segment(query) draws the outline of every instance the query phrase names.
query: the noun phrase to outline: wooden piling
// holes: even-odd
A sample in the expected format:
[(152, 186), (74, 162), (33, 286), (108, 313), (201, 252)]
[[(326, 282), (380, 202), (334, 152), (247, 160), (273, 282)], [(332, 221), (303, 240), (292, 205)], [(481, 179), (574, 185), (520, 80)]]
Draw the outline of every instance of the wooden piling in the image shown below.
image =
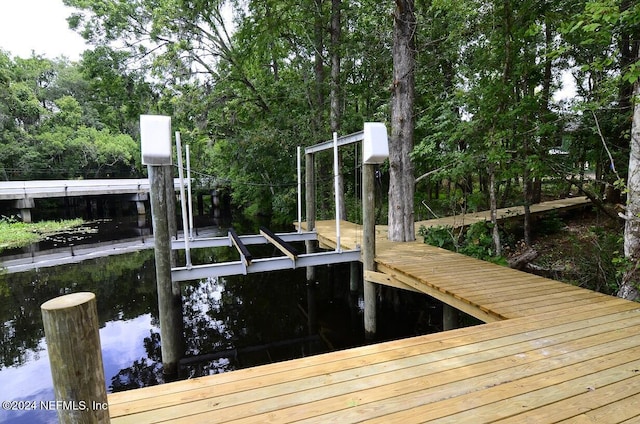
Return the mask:
[(61, 424), (72, 423), (110, 423), (104, 372), (99, 333), (99, 325), (95, 294), (86, 292), (79, 292), (55, 298), (42, 304), (41, 310), (54, 387), (56, 403), (51, 407), (57, 410), (58, 420)]
[[(375, 206), (374, 183), (375, 165), (364, 163), (362, 170), (362, 190), (363, 212), (363, 240), (362, 251), (363, 271), (376, 271), (375, 258)], [(365, 338), (370, 339), (374, 339), (376, 332), (376, 288), (374, 283), (363, 279), (364, 291), (364, 316)]]
[(446, 331), (458, 328), (459, 315), (459, 311), (455, 308), (443, 302), (443, 331)]
[(350, 291), (353, 292), (357, 292), (359, 287), (359, 263), (357, 262), (354, 262), (350, 263)]
[[(305, 155), (305, 210), (307, 229), (309, 231), (315, 230), (316, 223), (315, 182), (315, 156), (312, 152)], [(306, 267), (307, 296), (308, 331), (310, 335), (317, 333), (318, 328), (317, 313), (316, 290), (316, 278), (315, 267)], [(305, 253), (315, 253), (317, 249), (317, 241), (309, 240), (305, 242)]]
[[(316, 222), (316, 205), (315, 200), (316, 196), (315, 187), (315, 156), (312, 152), (305, 154), (305, 209), (307, 228), (308, 231), (315, 230)], [(306, 267), (306, 274), (307, 284), (315, 284), (315, 267)], [(307, 254), (314, 253), (317, 249), (316, 245), (318, 241), (309, 240), (305, 242), (305, 250)]]
[(216, 188), (211, 191), (211, 196), (212, 208), (214, 220), (215, 220), (218, 224), (221, 217), (221, 206), (220, 201), (219, 192)]
[(181, 295), (173, 290), (171, 274), (171, 245), (167, 209), (167, 203), (175, 200), (174, 196), (167, 197), (168, 192), (165, 188), (165, 173), (162, 166), (148, 165), (148, 171), (150, 186), (150, 197), (155, 245), (154, 249), (160, 325), (162, 361), (164, 374), (168, 376), (176, 376), (178, 371), (178, 361), (183, 355), (183, 331), (182, 302)]

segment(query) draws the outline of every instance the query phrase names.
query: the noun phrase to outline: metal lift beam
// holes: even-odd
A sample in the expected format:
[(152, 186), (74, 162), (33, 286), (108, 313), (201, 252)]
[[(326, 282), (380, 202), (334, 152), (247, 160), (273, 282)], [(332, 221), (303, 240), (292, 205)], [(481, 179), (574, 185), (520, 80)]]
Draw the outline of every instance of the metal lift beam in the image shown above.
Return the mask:
[(231, 262), (215, 264), (195, 265), (190, 268), (184, 267), (173, 268), (171, 273), (173, 282), (177, 282), (202, 279), (213, 277), (217, 277), (255, 273), (298, 268), (298, 267), (317, 266), (341, 263), (360, 261), (360, 249), (337, 252), (324, 252), (298, 255), (296, 259), (292, 261), (289, 257), (284, 256), (275, 258), (253, 259), (250, 266), (246, 266), (242, 261)]
[[(198, 238), (190, 240), (190, 247), (193, 249), (197, 248), (220, 247), (232, 247), (233, 244), (231, 240), (228, 236), (222, 236), (224, 237)], [(276, 235), (286, 242), (304, 241), (311, 240), (317, 240), (317, 233), (314, 231), (308, 231), (305, 232), (276, 233)], [(242, 235), (237, 237), (246, 245), (265, 244), (270, 242), (262, 235)], [(180, 250), (184, 249), (184, 239), (172, 240), (172, 250)]]

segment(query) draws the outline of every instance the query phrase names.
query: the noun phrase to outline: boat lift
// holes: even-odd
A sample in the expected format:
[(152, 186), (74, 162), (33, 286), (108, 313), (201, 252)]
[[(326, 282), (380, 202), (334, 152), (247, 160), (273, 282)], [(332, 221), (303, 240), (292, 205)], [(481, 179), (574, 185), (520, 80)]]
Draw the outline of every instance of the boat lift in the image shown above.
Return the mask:
[[(289, 243), (298, 241), (317, 240), (316, 232), (271, 233), (268, 229), (262, 228), (259, 235), (250, 235), (238, 236), (231, 228), (227, 237), (221, 237), (197, 239), (191, 241), (191, 248), (235, 246), (240, 255), (240, 261), (188, 266), (172, 268), (171, 274), (173, 282), (178, 282), (217, 276), (246, 275), (246, 274), (324, 265), (360, 261), (360, 249), (301, 254)], [(273, 243), (285, 256), (269, 258), (253, 258), (247, 247), (249, 245)], [(184, 249), (184, 240), (177, 240), (172, 242), (172, 250)]]
[[(176, 135), (176, 144), (178, 155), (179, 175), (183, 222), (183, 238), (172, 241), (171, 250), (185, 250), (186, 266), (171, 268), (171, 280), (177, 282), (215, 277), (237, 275), (333, 264), (361, 261), (361, 251), (359, 246), (351, 250), (342, 250), (340, 243), (340, 219), (336, 219), (337, 242), (335, 251), (329, 251), (304, 254), (297, 251), (290, 243), (317, 239), (317, 233), (313, 231), (302, 231), (301, 180), (301, 148), (297, 148), (298, 204), (298, 232), (276, 234), (263, 227), (258, 235), (237, 235), (233, 229), (229, 230), (227, 237), (201, 238), (193, 238), (191, 202), (186, 201), (182, 163), (182, 152), (179, 132)], [(190, 248), (236, 247), (240, 255), (240, 260), (231, 262), (196, 265), (191, 264)], [(339, 146), (363, 140), (363, 132), (340, 137), (335, 132), (332, 140), (305, 149), (305, 153), (334, 149), (334, 165), (336, 202), (338, 206), (338, 173), (337, 152)], [(269, 243), (277, 247), (285, 256), (254, 259), (246, 246)], [(187, 169), (187, 181), (191, 170)], [(187, 148), (187, 166), (189, 161)], [(191, 196), (191, 191), (189, 186), (189, 199)]]

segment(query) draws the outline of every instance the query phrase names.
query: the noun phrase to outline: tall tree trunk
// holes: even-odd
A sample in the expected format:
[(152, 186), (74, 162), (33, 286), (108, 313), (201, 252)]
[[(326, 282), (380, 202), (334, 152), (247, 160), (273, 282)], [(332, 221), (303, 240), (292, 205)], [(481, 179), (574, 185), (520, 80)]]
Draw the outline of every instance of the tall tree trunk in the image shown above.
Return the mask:
[(525, 163), (525, 167), (523, 171), (523, 188), (524, 206), (523, 204), (524, 212), (524, 241), (526, 246), (531, 246), (531, 211), (530, 209), (532, 192), (532, 184), (530, 180), (530, 173)]
[(631, 269), (624, 274), (622, 283), (617, 294), (620, 297), (631, 300), (640, 300), (639, 284), (640, 280), (640, 271), (639, 267), (640, 263), (640, 102), (637, 100), (640, 95), (640, 82), (636, 82), (634, 89), (634, 97), (635, 101), (633, 111), (633, 116), (631, 134), (629, 168), (628, 168), (626, 220), (624, 234), (624, 248), (625, 256), (631, 263)]
[(489, 187), (491, 219), (492, 227), (492, 236), (494, 244), (495, 256), (501, 256), (502, 252), (501, 247), (501, 243), (498, 224), (497, 215), (497, 211), (498, 207), (497, 202), (497, 189), (496, 182), (495, 169), (493, 165), (491, 165), (489, 171)]
[(322, 134), (321, 128), (323, 120), (324, 101), (324, 88), (325, 78), (323, 58), (324, 48), (324, 38), (323, 36), (324, 22), (322, 10), (322, 4), (323, 0), (314, 0), (316, 8), (314, 22), (314, 48), (315, 52), (314, 57), (315, 95), (315, 106), (316, 112), (314, 121), (316, 134)]
[[(314, 134), (316, 138), (315, 142), (326, 140), (329, 134), (325, 126), (326, 119), (325, 110), (325, 96), (326, 92), (325, 81), (325, 69), (324, 64), (326, 23), (323, 8), (323, 4), (324, 0), (314, 0), (315, 11), (314, 20), (314, 61), (315, 93)], [(319, 207), (318, 219), (327, 219), (327, 211), (331, 210), (330, 195), (331, 185), (332, 179), (323, 178), (318, 181), (319, 187), (317, 192)], [(332, 167), (328, 161), (326, 155), (316, 156), (316, 168), (319, 175), (332, 175)]]
[[(340, 86), (341, 62), (340, 46), (341, 36), (341, 0), (331, 0), (331, 7), (330, 33), (331, 47), (331, 70), (330, 93), (330, 124), (332, 133), (339, 132), (341, 125)], [(339, 216), (335, 219), (346, 219), (346, 206), (344, 196), (344, 176), (342, 172), (342, 153), (338, 155), (339, 165), (338, 186)]]
[(396, 8), (394, 17), (393, 72), (394, 78), (392, 86), (391, 107), (391, 133), (389, 149), (390, 175), (389, 197), (388, 234), (389, 239), (393, 241), (411, 241), (415, 239), (414, 200), (415, 179), (413, 173), (413, 165), (410, 160), (410, 154), (413, 148), (415, 87), (415, 43), (414, 36), (416, 28), (416, 23), (414, 7), (414, 0), (396, 0)]
[[(551, 19), (547, 11), (544, 18), (545, 26), (545, 61), (543, 76), (543, 81), (541, 107), (541, 120), (544, 126), (548, 123), (551, 117), (551, 112), (549, 107), (551, 96), (551, 88), (553, 80), (553, 63), (550, 52), (554, 50), (553, 41), (554, 32), (551, 26)], [(534, 176), (532, 184), (532, 189), (530, 194), (531, 204), (540, 203), (542, 199), (542, 179), (538, 176)], [(548, 149), (552, 144), (550, 135), (545, 133), (542, 143), (543, 149), (539, 149), (538, 154), (545, 158), (548, 156)]]

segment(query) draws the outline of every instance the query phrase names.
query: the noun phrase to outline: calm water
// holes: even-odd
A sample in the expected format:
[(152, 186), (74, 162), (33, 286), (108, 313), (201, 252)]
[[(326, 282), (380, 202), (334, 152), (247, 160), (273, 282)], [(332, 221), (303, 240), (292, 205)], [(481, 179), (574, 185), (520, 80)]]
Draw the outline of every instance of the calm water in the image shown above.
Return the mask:
[[(317, 283), (307, 285), (304, 269), (255, 275), (203, 280), (184, 285), (182, 290), (186, 353), (181, 372), (183, 378), (212, 374), (364, 344), (361, 313), (362, 295), (349, 293), (349, 265), (319, 267)], [(163, 383), (153, 251), (148, 250), (134, 253), (16, 274), (0, 275), (0, 320), (3, 324), (0, 334), (0, 400), (54, 401), (49, 363), (39, 305), (50, 299), (70, 292), (89, 291), (96, 294), (100, 324), (100, 333), (107, 388), (111, 392)], [(380, 293), (381, 306), (378, 315), (379, 340), (383, 340), (433, 332), (440, 326), (440, 307), (425, 296), (385, 288)], [(0, 423), (45, 423), (58, 421), (54, 411), (21, 412), (0, 410)], [(221, 248), (201, 250), (194, 254), (194, 262), (238, 260), (236, 250)], [(251, 246), (254, 256), (269, 256), (275, 253), (273, 247), (265, 247), (257, 254)]]

